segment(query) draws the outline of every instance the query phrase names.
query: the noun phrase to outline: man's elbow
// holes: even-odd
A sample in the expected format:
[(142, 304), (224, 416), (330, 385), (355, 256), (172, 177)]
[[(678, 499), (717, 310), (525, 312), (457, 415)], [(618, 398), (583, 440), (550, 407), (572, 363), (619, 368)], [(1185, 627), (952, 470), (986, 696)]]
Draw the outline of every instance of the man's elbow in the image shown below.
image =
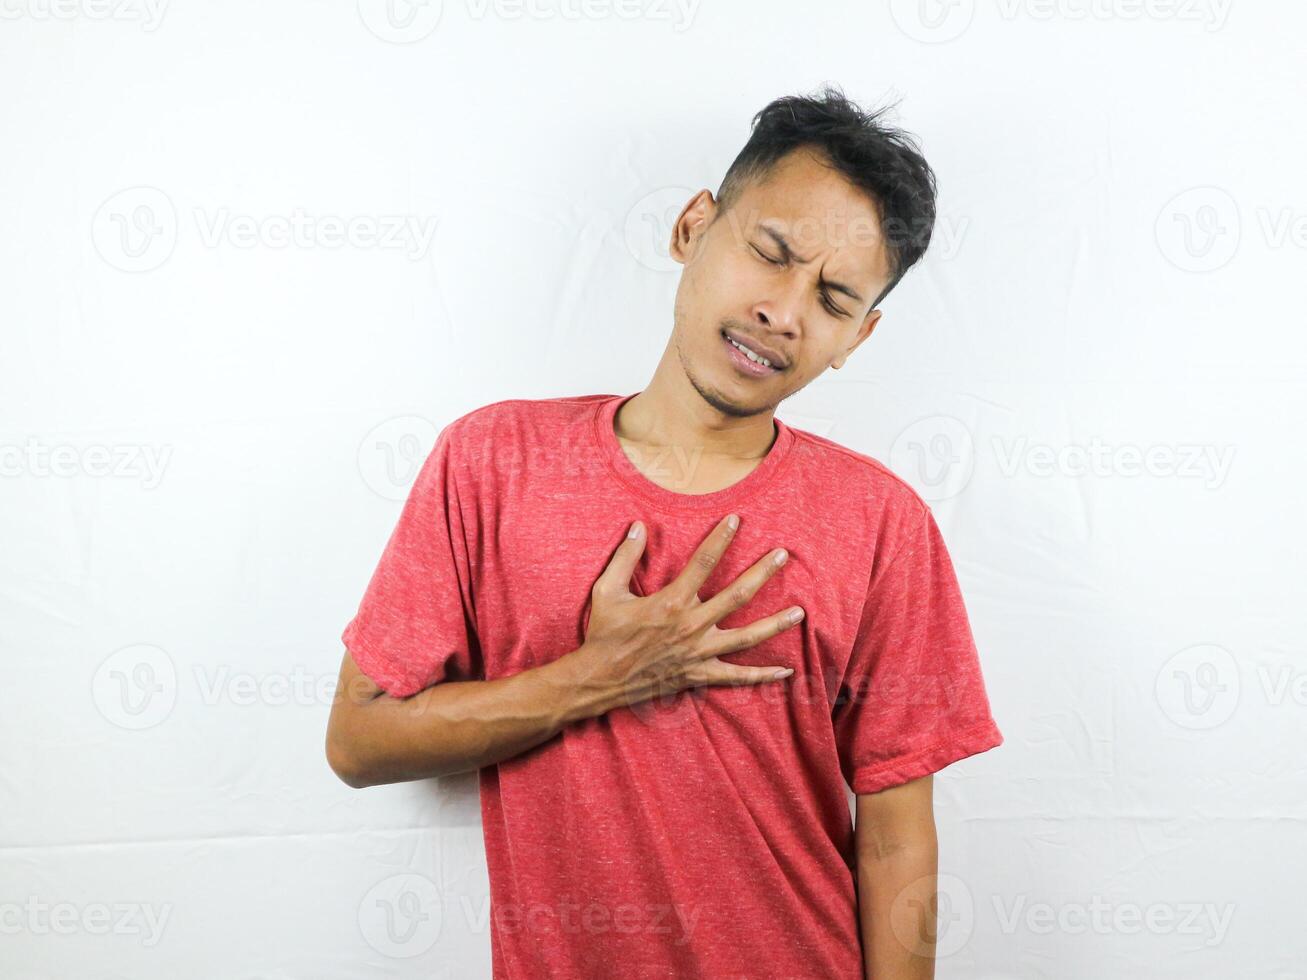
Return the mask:
[(367, 774), (347, 745), (340, 740), (329, 735), (326, 744), (326, 754), (328, 765), (336, 776), (350, 788), (361, 789), (373, 785)]

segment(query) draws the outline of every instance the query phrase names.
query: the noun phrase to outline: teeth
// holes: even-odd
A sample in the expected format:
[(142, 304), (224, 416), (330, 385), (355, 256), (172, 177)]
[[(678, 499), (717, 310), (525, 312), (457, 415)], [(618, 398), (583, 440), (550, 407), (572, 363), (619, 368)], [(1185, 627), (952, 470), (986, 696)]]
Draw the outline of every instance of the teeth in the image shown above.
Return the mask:
[(736, 348), (740, 350), (750, 359), (769, 367), (773, 366), (769, 360), (758, 355), (741, 344), (735, 341), (731, 338), (727, 337), (728, 341), (732, 343)]

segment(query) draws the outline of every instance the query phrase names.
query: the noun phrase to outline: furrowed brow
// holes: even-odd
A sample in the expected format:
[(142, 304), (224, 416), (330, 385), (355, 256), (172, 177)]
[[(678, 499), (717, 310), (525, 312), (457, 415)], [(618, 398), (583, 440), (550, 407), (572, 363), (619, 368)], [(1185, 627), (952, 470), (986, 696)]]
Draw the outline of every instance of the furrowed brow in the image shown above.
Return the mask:
[[(774, 229), (764, 224), (759, 226), (761, 230), (767, 234), (781, 251), (783, 259), (787, 261), (794, 259), (804, 265), (807, 260), (798, 258), (785, 237)], [(851, 287), (843, 283), (823, 278), (819, 281), (826, 289), (844, 294), (859, 304), (864, 302), (860, 294)]]

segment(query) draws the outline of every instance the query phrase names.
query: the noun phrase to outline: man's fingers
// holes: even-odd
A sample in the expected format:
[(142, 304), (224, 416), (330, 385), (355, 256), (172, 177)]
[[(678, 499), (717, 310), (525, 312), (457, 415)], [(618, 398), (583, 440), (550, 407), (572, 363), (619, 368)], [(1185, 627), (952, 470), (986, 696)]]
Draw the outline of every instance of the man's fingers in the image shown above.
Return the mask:
[(749, 648), (794, 626), (803, 619), (803, 611), (801, 607), (792, 607), (743, 627), (722, 630), (713, 626), (709, 632), (709, 639), (705, 644), (705, 656), (715, 657), (733, 653)]
[(603, 573), (596, 579), (595, 588), (613, 595), (630, 594), (630, 585), (635, 568), (644, 550), (647, 534), (642, 523), (637, 520), (631, 524), (626, 535), (615, 551)]
[(718, 686), (739, 686), (759, 684), (782, 679), (793, 674), (793, 668), (784, 668), (778, 665), (763, 667), (730, 664), (714, 658), (703, 662), (695, 672), (705, 685)]
[(720, 560), (733, 537), (738, 525), (738, 515), (731, 514), (724, 518), (704, 540), (692, 555), (682, 572), (667, 586), (667, 590), (673, 591), (687, 598), (696, 596)]
[(785, 554), (784, 549), (775, 549), (756, 562), (742, 573), (732, 582), (706, 601), (698, 611), (700, 624), (715, 624), (735, 610), (743, 607), (776, 572), (783, 565), (776, 563), (777, 554)]

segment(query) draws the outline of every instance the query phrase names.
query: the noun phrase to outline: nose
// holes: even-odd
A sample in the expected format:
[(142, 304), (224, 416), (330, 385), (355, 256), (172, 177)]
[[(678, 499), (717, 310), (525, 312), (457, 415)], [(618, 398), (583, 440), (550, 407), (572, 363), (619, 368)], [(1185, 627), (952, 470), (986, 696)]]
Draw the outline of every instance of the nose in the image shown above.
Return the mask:
[(756, 303), (752, 312), (756, 322), (765, 328), (793, 338), (801, 327), (805, 287), (801, 277), (778, 277), (779, 281), (773, 286), (770, 295)]

